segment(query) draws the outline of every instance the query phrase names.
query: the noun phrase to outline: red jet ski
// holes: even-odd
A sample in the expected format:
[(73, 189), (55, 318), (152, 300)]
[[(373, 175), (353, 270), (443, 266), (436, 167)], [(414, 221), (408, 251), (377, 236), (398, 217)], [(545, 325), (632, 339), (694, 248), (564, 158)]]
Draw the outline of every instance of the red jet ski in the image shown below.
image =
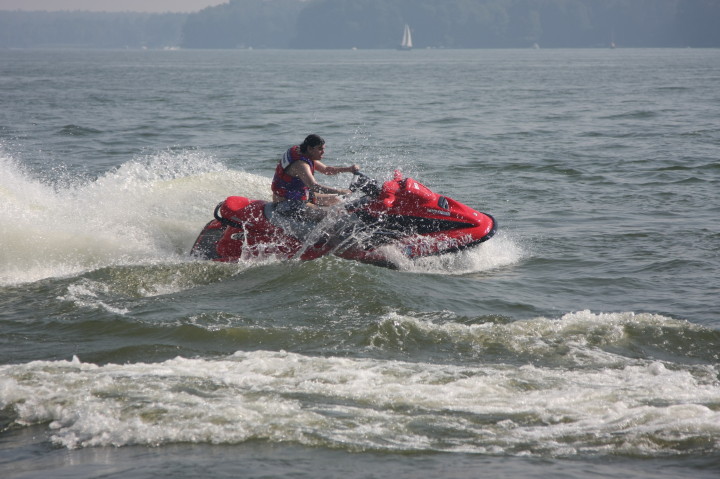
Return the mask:
[(232, 262), (257, 258), (274, 258), (309, 260), (332, 254), (342, 258), (392, 268), (398, 268), (392, 258), (400, 254), (411, 259), (455, 252), (478, 245), (492, 237), (496, 231), (497, 226), (493, 216), (475, 210), (450, 198), (438, 194), (411, 178), (405, 178), (397, 171), (394, 178), (382, 184), (360, 173), (356, 174), (350, 185), (351, 192), (362, 194), (359, 198), (345, 203), (343, 213), (330, 211), (324, 220), (317, 222), (302, 221), (275, 212), (277, 204), (261, 200), (253, 200), (239, 196), (230, 196), (215, 208), (214, 219), (204, 226), (190, 253), (196, 257), (217, 261)]

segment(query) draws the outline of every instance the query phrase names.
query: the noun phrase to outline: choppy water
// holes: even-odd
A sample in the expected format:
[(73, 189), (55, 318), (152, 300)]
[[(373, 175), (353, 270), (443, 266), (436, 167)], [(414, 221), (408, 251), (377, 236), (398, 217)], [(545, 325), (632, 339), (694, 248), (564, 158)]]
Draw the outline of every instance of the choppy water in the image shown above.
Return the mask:
[[(0, 51), (0, 462), (4, 477), (195, 477), (213, 470), (213, 477), (519, 477), (716, 477), (720, 469), (720, 258), (720, 159), (720, 52), (716, 50), (483, 50), (475, 51), (300, 51), (154, 52)], [(383, 179), (396, 168), (442, 193), (496, 216), (501, 229), (494, 238), (473, 251), (404, 264), (399, 272), (330, 258), (306, 263), (268, 259), (257, 263), (215, 264), (190, 259), (186, 253), (217, 202), (231, 193), (267, 199), (272, 169), (282, 151), (314, 131), (328, 140), (327, 164), (359, 163), (365, 172)], [(350, 179), (345, 175), (324, 181), (341, 186)]]

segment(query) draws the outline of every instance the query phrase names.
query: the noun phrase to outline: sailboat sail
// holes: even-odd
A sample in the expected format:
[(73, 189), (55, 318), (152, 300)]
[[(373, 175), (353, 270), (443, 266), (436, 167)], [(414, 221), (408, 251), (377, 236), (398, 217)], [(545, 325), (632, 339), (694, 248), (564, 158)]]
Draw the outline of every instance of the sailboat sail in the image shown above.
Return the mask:
[(411, 49), (412, 47), (412, 40), (411, 31), (409, 25), (405, 24), (403, 34), (402, 41), (400, 47), (402, 49)]

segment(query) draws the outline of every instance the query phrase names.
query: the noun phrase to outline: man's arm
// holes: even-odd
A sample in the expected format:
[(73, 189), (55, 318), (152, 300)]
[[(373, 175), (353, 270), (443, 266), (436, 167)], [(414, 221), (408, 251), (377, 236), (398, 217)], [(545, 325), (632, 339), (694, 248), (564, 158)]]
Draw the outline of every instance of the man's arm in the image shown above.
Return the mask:
[(353, 165), (345, 167), (338, 167), (328, 166), (319, 161), (315, 161), (315, 169), (319, 172), (326, 175), (335, 175), (341, 173), (354, 173), (359, 171), (359, 167), (353, 164)]
[[(304, 184), (313, 191), (319, 193), (335, 194), (340, 195), (349, 193), (349, 190), (329, 187), (319, 184), (315, 179), (309, 165), (303, 162), (295, 162), (291, 167), (289, 173), (294, 174), (303, 181)], [(316, 170), (320, 171), (318, 167), (319, 162), (315, 162)], [(323, 168), (328, 168), (328, 167), (322, 164)]]

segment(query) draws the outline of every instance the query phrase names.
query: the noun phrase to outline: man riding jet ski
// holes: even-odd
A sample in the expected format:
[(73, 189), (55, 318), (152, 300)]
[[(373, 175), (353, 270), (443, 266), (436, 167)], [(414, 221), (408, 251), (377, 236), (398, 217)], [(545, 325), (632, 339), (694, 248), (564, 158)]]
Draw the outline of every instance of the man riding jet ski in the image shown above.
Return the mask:
[(273, 257), (290, 259), (311, 260), (330, 254), (347, 259), (397, 269), (397, 255), (411, 259), (454, 252), (479, 245), (493, 236), (497, 228), (495, 220), (491, 215), (477, 211), (448, 197), (437, 194), (412, 178), (405, 178), (397, 171), (394, 178), (381, 184), (358, 172), (350, 185), (350, 190), (357, 198), (333, 209), (321, 221), (311, 221), (278, 213), (282, 204), (236, 196), (228, 197), (215, 208), (214, 219), (207, 224), (198, 237), (191, 252), (196, 257), (225, 262)]
[[(359, 173), (357, 165), (346, 167), (328, 167), (320, 161), (324, 152), (324, 140), (317, 135), (309, 135), (302, 144), (289, 149), (278, 164), (272, 184), (273, 203), (232, 195), (216, 207), (213, 220), (208, 223), (198, 237), (191, 252), (195, 256), (218, 261), (235, 261), (252, 258), (267, 257), (296, 258), (307, 261), (329, 254), (356, 261), (390, 267), (398, 267), (393, 259), (398, 254), (411, 258), (449, 253), (478, 245), (493, 236), (497, 226), (492, 216), (477, 211), (447, 197), (436, 194), (423, 185), (396, 172), (393, 179), (382, 184)], [(326, 187), (318, 184), (313, 176), (315, 170), (331, 175), (350, 171), (356, 175), (348, 190)], [(344, 195), (359, 192), (361, 197), (343, 205), (339, 195)]]

